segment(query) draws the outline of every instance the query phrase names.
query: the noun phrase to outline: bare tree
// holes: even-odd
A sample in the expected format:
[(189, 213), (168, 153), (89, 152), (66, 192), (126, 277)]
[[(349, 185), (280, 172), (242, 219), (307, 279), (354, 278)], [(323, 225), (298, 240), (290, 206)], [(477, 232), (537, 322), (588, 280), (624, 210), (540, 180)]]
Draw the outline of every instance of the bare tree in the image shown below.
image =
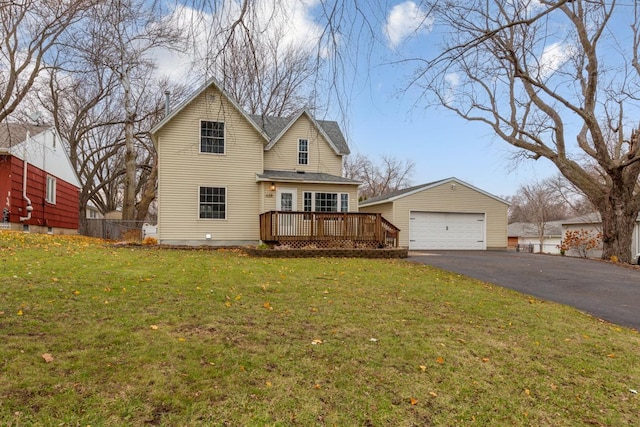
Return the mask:
[(359, 52), (352, 50), (346, 54), (346, 48), (358, 47), (363, 40), (370, 44), (372, 31), (364, 30), (372, 25), (364, 19), (358, 4), (354, 10), (349, 2), (318, 2), (315, 7), (313, 21), (305, 21), (304, 37), (294, 37), (299, 29), (290, 27), (298, 18), (295, 8), (307, 8), (306, 2), (270, 0), (258, 1), (242, 0), (235, 2), (220, 0), (192, 0), (185, 2), (198, 12), (180, 18), (187, 22), (196, 66), (205, 71), (204, 75), (216, 77), (247, 111), (257, 114), (287, 116), (303, 107), (313, 110), (319, 116), (329, 109), (346, 111), (347, 97), (342, 95), (351, 91), (356, 79), (360, 81), (366, 76), (344, 72), (348, 68), (355, 68)]
[(317, 63), (311, 53), (298, 45), (284, 45), (280, 34), (273, 36), (266, 35), (262, 38), (257, 38), (249, 43), (243, 38), (235, 34), (227, 42), (216, 61), (207, 72), (220, 80), (223, 86), (239, 103), (248, 113), (284, 117), (289, 116), (308, 104), (312, 89), (309, 83), (317, 72)]
[(160, 47), (174, 48), (180, 39), (179, 29), (164, 21), (160, 2), (139, 0), (112, 0), (103, 2), (91, 10), (90, 25), (86, 26), (83, 39), (91, 40), (91, 49), (85, 49), (85, 54), (92, 58), (92, 62), (100, 64), (111, 71), (117, 80), (122, 104), (125, 148), (122, 214), (124, 220), (133, 220), (136, 216), (136, 201), (137, 175), (135, 128), (139, 113), (138, 107), (145, 95), (145, 89), (152, 78), (154, 63), (151, 57), (153, 50)]
[[(619, 4), (614, 1), (588, 0), (496, 0), (433, 2), (436, 21), (448, 29), (444, 34), (444, 48), (437, 58), (420, 60), (413, 83), (421, 87), (426, 95), (434, 95), (438, 103), (466, 120), (486, 123), (500, 138), (518, 149), (522, 159), (546, 158), (553, 163), (564, 177), (583, 193), (601, 214), (603, 231), (603, 259), (616, 255), (620, 260), (629, 262), (632, 230), (640, 208), (638, 178), (640, 174), (640, 134), (638, 130), (635, 105), (640, 97), (640, 60), (640, 5)], [(629, 26), (621, 25), (612, 18), (628, 20)]]
[(567, 209), (567, 213), (569, 217), (575, 217), (586, 216), (595, 212), (596, 210), (587, 197), (568, 180), (559, 174), (546, 181), (550, 185), (550, 190), (562, 200)]
[(544, 242), (549, 222), (567, 218), (567, 206), (558, 193), (554, 191), (551, 180), (540, 181), (520, 187), (515, 196), (510, 199), (511, 205), (510, 222), (522, 222), (531, 223), (537, 232), (541, 251), (544, 247)]
[(56, 47), (59, 38), (68, 27), (81, 18), (93, 2), (84, 0), (54, 1), (36, 0), (24, 0), (20, 1), (0, 1), (0, 122), (12, 114), (32, 89), (42, 71), (56, 64)]
[[(164, 90), (171, 89), (179, 98), (184, 88), (153, 76), (153, 62), (145, 56), (147, 47), (135, 37), (146, 40), (144, 35), (136, 33), (129, 37), (133, 45), (119, 46), (134, 53), (120, 52), (105, 33), (113, 23), (107, 23), (107, 13), (119, 5), (115, 4), (103, 4), (89, 13), (83, 21), (67, 29), (60, 40), (62, 48), (58, 55), (58, 66), (50, 71), (48, 87), (39, 87), (40, 104), (51, 113), (56, 127), (67, 142), (71, 161), (83, 185), (80, 196), (80, 213), (83, 218), (89, 200), (103, 213), (122, 207), (126, 193), (132, 189), (135, 212), (134, 220), (144, 219), (155, 194), (157, 167), (155, 150), (147, 131), (164, 116)], [(139, 15), (129, 15), (129, 20), (139, 16), (144, 23), (149, 23), (148, 11), (142, 10)], [(136, 27), (131, 30), (144, 32), (149, 29)], [(150, 28), (152, 34), (157, 30), (152, 24)], [(136, 57), (137, 48), (144, 50)], [(127, 181), (134, 184), (127, 187)]]
[(414, 173), (415, 165), (412, 161), (406, 160), (403, 161), (391, 156), (381, 156), (379, 163), (375, 163), (368, 157), (362, 154), (356, 154), (345, 157), (343, 168), (345, 177), (361, 181), (362, 185), (359, 190), (361, 200), (363, 200), (406, 188), (411, 185), (411, 177)]

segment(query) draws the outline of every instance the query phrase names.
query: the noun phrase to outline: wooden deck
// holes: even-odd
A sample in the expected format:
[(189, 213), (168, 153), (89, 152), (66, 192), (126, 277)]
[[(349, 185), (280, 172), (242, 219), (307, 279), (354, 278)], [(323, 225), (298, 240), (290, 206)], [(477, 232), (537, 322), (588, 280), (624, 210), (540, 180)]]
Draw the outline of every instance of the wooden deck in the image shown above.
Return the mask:
[(335, 247), (370, 248), (398, 247), (400, 230), (379, 214), (348, 212), (343, 213), (313, 212), (269, 211), (260, 215), (260, 225), (261, 241), (272, 244), (284, 244), (297, 248), (308, 246), (315, 246), (321, 248)]

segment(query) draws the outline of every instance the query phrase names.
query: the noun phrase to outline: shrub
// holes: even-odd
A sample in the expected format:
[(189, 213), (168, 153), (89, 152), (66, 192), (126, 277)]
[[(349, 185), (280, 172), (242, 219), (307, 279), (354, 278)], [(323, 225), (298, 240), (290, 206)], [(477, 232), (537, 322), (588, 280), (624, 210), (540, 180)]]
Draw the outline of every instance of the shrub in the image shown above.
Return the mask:
[(596, 233), (583, 229), (577, 230), (567, 230), (565, 233), (564, 238), (560, 246), (560, 250), (565, 252), (569, 250), (575, 250), (581, 258), (587, 258), (589, 251), (600, 246), (602, 237), (600, 232)]

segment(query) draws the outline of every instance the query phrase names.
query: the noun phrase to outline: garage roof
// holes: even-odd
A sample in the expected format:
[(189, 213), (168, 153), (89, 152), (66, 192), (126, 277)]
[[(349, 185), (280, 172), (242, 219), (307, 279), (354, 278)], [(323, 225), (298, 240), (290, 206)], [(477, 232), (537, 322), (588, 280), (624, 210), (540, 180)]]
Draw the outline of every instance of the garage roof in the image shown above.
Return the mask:
[(462, 185), (474, 190), (507, 205), (510, 205), (510, 203), (496, 196), (486, 192), (469, 184), (454, 177), (441, 180), (415, 186), (399, 190), (379, 196), (374, 197), (360, 202), (359, 206), (363, 207), (375, 205), (394, 201), (401, 198), (441, 185), (449, 183)]

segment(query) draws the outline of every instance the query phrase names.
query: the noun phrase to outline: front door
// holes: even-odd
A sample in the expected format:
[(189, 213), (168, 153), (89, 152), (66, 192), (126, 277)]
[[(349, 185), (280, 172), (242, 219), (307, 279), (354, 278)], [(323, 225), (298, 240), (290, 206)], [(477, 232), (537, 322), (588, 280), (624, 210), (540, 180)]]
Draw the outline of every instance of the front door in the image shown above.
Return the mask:
[(276, 202), (276, 210), (279, 211), (278, 218), (278, 235), (289, 236), (295, 235), (295, 225), (296, 223), (294, 214), (288, 214), (285, 212), (291, 212), (297, 210), (297, 190), (289, 188), (278, 188), (276, 194), (277, 199)]

